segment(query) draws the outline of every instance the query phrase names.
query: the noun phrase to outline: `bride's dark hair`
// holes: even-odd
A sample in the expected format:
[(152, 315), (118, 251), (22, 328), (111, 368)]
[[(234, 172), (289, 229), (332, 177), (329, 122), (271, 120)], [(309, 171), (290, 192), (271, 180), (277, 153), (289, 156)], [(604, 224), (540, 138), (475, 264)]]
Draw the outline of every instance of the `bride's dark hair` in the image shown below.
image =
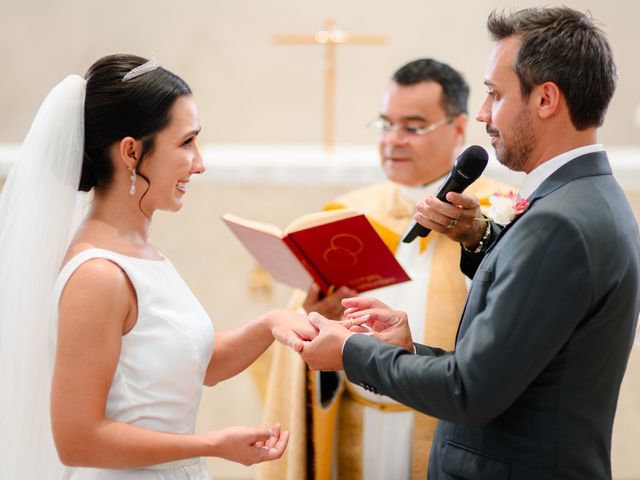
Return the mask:
[(89, 68), (85, 75), (87, 81), (84, 114), (85, 133), (84, 154), (81, 177), (78, 190), (87, 191), (94, 187), (104, 187), (110, 184), (114, 169), (109, 154), (110, 147), (125, 137), (130, 136), (143, 142), (143, 149), (136, 165), (137, 174), (146, 154), (152, 152), (156, 134), (167, 126), (170, 120), (169, 112), (178, 97), (191, 94), (190, 88), (180, 77), (161, 67), (156, 68), (132, 79), (123, 82), (124, 76), (134, 68), (146, 63), (147, 59), (135, 55), (119, 54), (102, 57)]

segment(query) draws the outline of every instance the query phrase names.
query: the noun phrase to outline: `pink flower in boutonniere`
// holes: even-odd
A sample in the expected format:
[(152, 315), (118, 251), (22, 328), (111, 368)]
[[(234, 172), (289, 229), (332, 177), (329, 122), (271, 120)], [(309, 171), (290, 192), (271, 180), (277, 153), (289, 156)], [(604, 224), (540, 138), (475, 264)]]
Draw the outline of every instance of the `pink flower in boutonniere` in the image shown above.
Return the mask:
[(529, 201), (526, 199), (520, 199), (520, 200), (516, 202), (513, 208), (514, 210), (514, 218), (520, 215), (526, 211), (528, 209), (529, 205)]
[(498, 224), (505, 225), (511, 222), (515, 218), (525, 212), (529, 206), (528, 200), (520, 198), (518, 194), (512, 191), (504, 193), (498, 191), (489, 197), (489, 202), (491, 206), (488, 213), (490, 218)]

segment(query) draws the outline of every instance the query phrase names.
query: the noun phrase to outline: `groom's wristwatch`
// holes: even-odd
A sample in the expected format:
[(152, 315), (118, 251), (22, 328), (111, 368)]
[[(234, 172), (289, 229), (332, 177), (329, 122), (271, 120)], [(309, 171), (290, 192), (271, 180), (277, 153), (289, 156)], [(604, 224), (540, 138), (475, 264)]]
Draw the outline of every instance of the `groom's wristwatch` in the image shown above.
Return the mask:
[(487, 226), (484, 233), (476, 247), (473, 249), (469, 249), (462, 244), (461, 244), (463, 249), (466, 253), (473, 254), (484, 253), (482, 252), (486, 251), (489, 245), (489, 240), (492, 234), (492, 230), (490, 221), (487, 221)]

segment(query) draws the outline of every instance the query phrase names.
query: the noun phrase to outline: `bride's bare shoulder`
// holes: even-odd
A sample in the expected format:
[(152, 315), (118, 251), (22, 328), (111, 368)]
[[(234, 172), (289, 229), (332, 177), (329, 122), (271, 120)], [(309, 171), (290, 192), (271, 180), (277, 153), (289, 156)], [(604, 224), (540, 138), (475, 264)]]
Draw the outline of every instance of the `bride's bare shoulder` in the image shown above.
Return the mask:
[(96, 244), (86, 241), (79, 241), (77, 242), (73, 242), (69, 247), (66, 252), (61, 266), (64, 266), (69, 260), (77, 255), (83, 251), (95, 248), (100, 248)]

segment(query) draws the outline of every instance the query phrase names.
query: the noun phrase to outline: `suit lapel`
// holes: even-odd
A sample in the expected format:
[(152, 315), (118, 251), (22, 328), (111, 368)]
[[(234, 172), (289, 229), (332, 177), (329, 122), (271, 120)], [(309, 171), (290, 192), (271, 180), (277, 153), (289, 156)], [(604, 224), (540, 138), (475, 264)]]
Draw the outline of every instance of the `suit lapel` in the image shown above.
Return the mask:
[(501, 230), (496, 239), (487, 251), (487, 255), (492, 250), (497, 243), (514, 224), (531, 209), (537, 200), (546, 196), (561, 187), (577, 179), (591, 176), (604, 175), (611, 175), (612, 173), (606, 152), (601, 151), (582, 155), (570, 161), (551, 174), (528, 198), (529, 204), (527, 210), (515, 218)]
[[(496, 239), (488, 249), (482, 262), (479, 268), (479, 270), (495, 246), (509, 229), (534, 206), (536, 201), (548, 195), (563, 186), (577, 179), (591, 176), (606, 175), (611, 175), (612, 173), (606, 153), (601, 151), (582, 155), (572, 160), (561, 167), (544, 180), (540, 186), (528, 197), (529, 205), (526, 211), (514, 219), (501, 230)], [(461, 334), (465, 332), (473, 318), (472, 317), (464, 321), (467, 310), (468, 294), (467, 297), (458, 329), (455, 342), (457, 344)]]

